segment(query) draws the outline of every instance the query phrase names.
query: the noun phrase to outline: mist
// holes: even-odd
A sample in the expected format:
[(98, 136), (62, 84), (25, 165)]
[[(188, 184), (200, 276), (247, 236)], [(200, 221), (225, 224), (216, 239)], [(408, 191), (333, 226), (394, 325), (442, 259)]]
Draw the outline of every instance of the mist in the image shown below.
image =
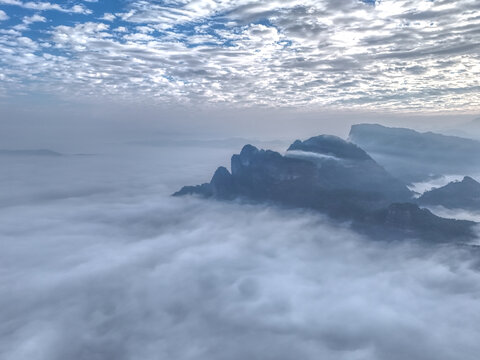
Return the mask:
[[(346, 138), (352, 124), (365, 123), (380, 123), (388, 126), (409, 127), (422, 131), (435, 131), (456, 134), (479, 114), (443, 113), (407, 113), (367, 110), (353, 110), (288, 106), (276, 108), (255, 106), (241, 107), (223, 105), (195, 106), (186, 104), (163, 106), (140, 103), (109, 101), (102, 98), (100, 102), (56, 102), (41, 100), (16, 103), (12, 101), (5, 103), (0, 100), (0, 149), (25, 149), (48, 148), (62, 152), (95, 152), (128, 142), (140, 141), (161, 142), (166, 139), (195, 140), (229, 139), (235, 137), (265, 141), (279, 140), (290, 144), (293, 140), (326, 133)], [(477, 132), (469, 130), (467, 136), (474, 136)]]
[(480, 278), (477, 249), (470, 246), (424, 244), (414, 239), (403, 241), (373, 241), (352, 231), (348, 225), (335, 222), (316, 212), (280, 208), (272, 206), (205, 200), (194, 197), (173, 198), (169, 195), (181, 185), (207, 181), (216, 165), (228, 166), (232, 148), (165, 147), (130, 145), (116, 145), (92, 156), (30, 157), (0, 157), (0, 166), (10, 170), (0, 174), (0, 243), (0, 357), (8, 360), (177, 359), (343, 359), (347, 360), (454, 359), (477, 359), (479, 350), (480, 320)]

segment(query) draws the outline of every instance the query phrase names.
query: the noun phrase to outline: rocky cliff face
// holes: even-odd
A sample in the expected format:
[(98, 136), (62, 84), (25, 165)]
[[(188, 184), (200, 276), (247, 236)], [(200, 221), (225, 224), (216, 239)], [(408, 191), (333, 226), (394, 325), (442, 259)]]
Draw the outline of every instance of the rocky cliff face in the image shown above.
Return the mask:
[(387, 203), (398, 201), (409, 201), (412, 197), (411, 193), (402, 182), (392, 176), (381, 166), (376, 162), (362, 149), (356, 145), (334, 136), (327, 136), (323, 135), (311, 138), (303, 142), (298, 140), (293, 143), (288, 150), (286, 156), (306, 160), (315, 164), (317, 168), (319, 182), (323, 188), (334, 190), (352, 190), (358, 193), (369, 194), (383, 200)]
[(405, 185), (391, 176), (366, 153), (355, 145), (338, 138), (330, 137), (314, 137), (303, 142), (298, 140), (291, 145), (285, 156), (269, 150), (260, 150), (253, 146), (247, 144), (239, 154), (231, 156), (231, 173), (223, 167), (217, 170), (210, 183), (194, 187), (185, 187), (174, 195), (195, 193), (205, 196), (225, 199), (240, 197), (257, 200), (278, 202), (289, 205), (301, 206), (319, 209), (341, 216), (342, 211), (348, 212), (380, 208), (394, 201), (409, 201), (412, 195)]
[(231, 173), (224, 167), (218, 168), (210, 182), (196, 186), (186, 186), (173, 195), (196, 194), (205, 197), (226, 200), (237, 198), (258, 202), (272, 202), (286, 206), (308, 208), (321, 211), (336, 219), (352, 221), (363, 226), (409, 232), (432, 239), (436, 232), (441, 231), (453, 237), (456, 233), (460, 239), (471, 233), (471, 223), (459, 223), (452, 220), (438, 218), (427, 210), (422, 210), (416, 204), (398, 205), (398, 203), (413, 202), (413, 195), (404, 184), (392, 176), (362, 149), (356, 145), (333, 136), (317, 136), (304, 141), (297, 140), (289, 148), (285, 155), (269, 150), (261, 150), (251, 145), (244, 146), (240, 153), (231, 157)]

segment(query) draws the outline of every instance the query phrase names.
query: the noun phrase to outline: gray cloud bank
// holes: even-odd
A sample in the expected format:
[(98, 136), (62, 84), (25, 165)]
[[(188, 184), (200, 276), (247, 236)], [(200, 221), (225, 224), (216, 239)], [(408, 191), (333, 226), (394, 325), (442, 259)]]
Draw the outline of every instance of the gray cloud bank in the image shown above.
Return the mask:
[(373, 242), (352, 232), (345, 226), (333, 224), (318, 214), (259, 206), (203, 201), (192, 198), (173, 199), (167, 195), (179, 185), (208, 176), (212, 168), (228, 157), (219, 150), (195, 149), (135, 148), (134, 150), (91, 157), (24, 160), (0, 159), (1, 165), (10, 169), (10, 174), (0, 173), (0, 242), (0, 358), (12, 360), (52, 360), (249, 359), (336, 359), (357, 360), (452, 359), (473, 360), (478, 358), (480, 327), (480, 277), (477, 251), (467, 247), (424, 248), (417, 244)]

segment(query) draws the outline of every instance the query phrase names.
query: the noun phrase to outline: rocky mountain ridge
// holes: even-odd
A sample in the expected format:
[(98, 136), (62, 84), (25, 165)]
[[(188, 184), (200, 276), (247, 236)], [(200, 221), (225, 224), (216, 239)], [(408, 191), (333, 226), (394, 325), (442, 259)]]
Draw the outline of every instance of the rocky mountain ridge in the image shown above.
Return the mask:
[(185, 186), (173, 196), (194, 195), (222, 200), (242, 199), (257, 202), (269, 202), (289, 207), (309, 208), (320, 211), (337, 220), (351, 222), (354, 227), (368, 233), (391, 237), (414, 237), (437, 241), (463, 241), (474, 237), (473, 222), (444, 219), (434, 215), (429, 210), (420, 208), (415, 202), (413, 195), (404, 182), (392, 176), (365, 151), (357, 145), (334, 136), (320, 135), (303, 141), (297, 140), (288, 149), (285, 155), (269, 150), (262, 150), (250, 145), (245, 145), (239, 154), (233, 155), (231, 159), (231, 172), (224, 167), (219, 167), (215, 172), (210, 182), (195, 186)]

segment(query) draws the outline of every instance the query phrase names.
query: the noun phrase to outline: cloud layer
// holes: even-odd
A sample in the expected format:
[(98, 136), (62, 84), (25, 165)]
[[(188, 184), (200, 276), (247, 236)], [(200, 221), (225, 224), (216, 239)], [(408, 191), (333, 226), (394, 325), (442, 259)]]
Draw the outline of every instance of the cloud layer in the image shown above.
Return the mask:
[(406, 359), (439, 360), (456, 359), (473, 360), (478, 358), (480, 327), (480, 276), (476, 251), (469, 248), (426, 248), (413, 244), (372, 242), (314, 213), (276, 209), (269, 207), (211, 202), (185, 198), (173, 199), (167, 195), (180, 184), (197, 181), (211, 171), (210, 166), (219, 162), (219, 149), (135, 149), (121, 153), (107, 153), (93, 157), (0, 159), (2, 167), (9, 166), (10, 173), (0, 175), (1, 242), (0, 265), (0, 357), (11, 360), (110, 359), (290, 359), (401, 360)]
[[(4, 96), (45, 93), (66, 98), (79, 97), (96, 97), (178, 104), (226, 103), (239, 106), (263, 105), (270, 106), (317, 106), (343, 108), (400, 110), (478, 111), (480, 102), (479, 92), (480, 66), (478, 47), (480, 43), (480, 7), (476, 0), (438, 1), (385, 0), (376, 3), (351, 0), (232, 1), (228, 0), (203, 1), (195, 0), (154, 2), (134, 0), (124, 8), (111, 9), (107, 12), (91, 3), (69, 6), (46, 3), (3, 0), (5, 16), (17, 6), (40, 11), (48, 20), (35, 31), (28, 31), (28, 21), (20, 20), (24, 25), (10, 21), (11, 26), (2, 25), (0, 40), (2, 67), (0, 91)], [(57, 21), (55, 14), (62, 11), (77, 14), (75, 21)]]

